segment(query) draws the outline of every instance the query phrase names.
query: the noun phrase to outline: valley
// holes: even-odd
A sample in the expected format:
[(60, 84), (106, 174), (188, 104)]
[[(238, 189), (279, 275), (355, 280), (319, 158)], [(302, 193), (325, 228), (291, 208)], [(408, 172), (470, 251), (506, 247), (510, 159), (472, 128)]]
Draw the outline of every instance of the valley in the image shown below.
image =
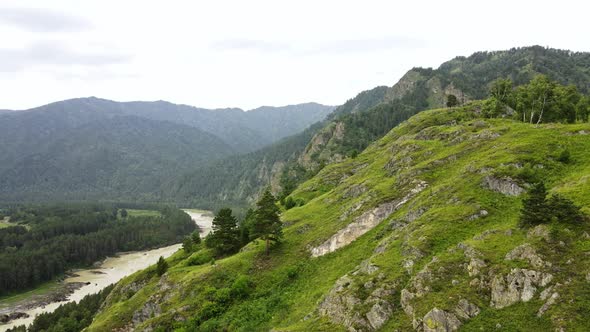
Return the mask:
[(585, 331), (590, 329), (590, 170), (590, 53), (531, 46), (497, 51), (482, 51), (449, 59), (436, 68), (411, 67), (395, 84), (363, 90), (336, 107), (307, 103), (278, 107), (261, 106), (246, 112), (232, 107), (213, 110), (166, 102), (118, 102), (94, 97), (71, 99), (23, 111), (9, 111), (0, 113), (0, 258), (0, 315), (14, 310), (29, 314), (0, 327), (9, 332), (255, 331), (407, 331), (430, 332), (475, 331)]

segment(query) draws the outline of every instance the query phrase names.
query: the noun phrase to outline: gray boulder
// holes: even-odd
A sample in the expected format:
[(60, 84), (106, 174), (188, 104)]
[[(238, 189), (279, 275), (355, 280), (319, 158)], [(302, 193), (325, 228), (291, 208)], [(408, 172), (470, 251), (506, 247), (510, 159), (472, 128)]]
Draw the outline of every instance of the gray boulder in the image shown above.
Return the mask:
[(514, 268), (506, 277), (499, 275), (494, 276), (491, 285), (491, 306), (495, 308), (503, 308), (511, 305), (519, 301), (527, 302), (532, 299), (536, 292), (538, 287), (544, 287), (548, 285), (554, 277), (550, 274), (527, 269)]
[(506, 260), (524, 260), (529, 262), (533, 267), (538, 268), (550, 267), (551, 263), (544, 261), (541, 256), (537, 254), (535, 249), (529, 244), (525, 244), (518, 246), (508, 253), (505, 257)]
[(489, 175), (489, 176), (484, 177), (482, 185), (485, 188), (510, 196), (518, 196), (522, 194), (525, 190), (516, 183), (516, 181), (509, 177), (502, 178), (498, 178), (494, 176)]
[(387, 321), (390, 317), (393, 311), (393, 307), (390, 304), (383, 300), (379, 300), (374, 304), (366, 315), (368, 321), (372, 328), (376, 330), (382, 327)]
[(458, 330), (461, 325), (461, 323), (457, 317), (453, 314), (437, 308), (434, 308), (424, 316), (423, 321), (423, 328), (425, 332), (443, 332), (454, 331)]
[(459, 318), (466, 319), (466, 320), (472, 318), (476, 316), (480, 313), (480, 308), (474, 304), (471, 303), (465, 299), (461, 299), (458, 303), (456, 307), (454, 312)]

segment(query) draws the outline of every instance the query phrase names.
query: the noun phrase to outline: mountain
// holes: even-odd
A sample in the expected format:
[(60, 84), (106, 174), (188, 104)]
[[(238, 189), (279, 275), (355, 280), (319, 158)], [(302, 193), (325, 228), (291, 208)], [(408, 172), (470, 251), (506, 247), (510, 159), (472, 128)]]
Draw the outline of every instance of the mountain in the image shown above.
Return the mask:
[(50, 122), (69, 121), (73, 126), (99, 118), (126, 115), (132, 115), (153, 120), (170, 122), (194, 127), (217, 136), (233, 147), (242, 152), (253, 151), (287, 136), (296, 134), (315, 122), (322, 120), (335, 108), (315, 103), (310, 103), (280, 107), (262, 107), (248, 112), (235, 108), (218, 109), (212, 110), (170, 103), (165, 101), (147, 102), (119, 102), (93, 97), (61, 101), (24, 111), (14, 112), (20, 115), (27, 112), (24, 122), (35, 121), (33, 117), (42, 117)]
[(130, 116), (119, 116), (111, 118), (97, 120), (62, 132), (55, 132), (44, 136), (44, 142), (34, 150), (15, 159), (0, 175), (0, 199), (21, 201), (36, 200), (44, 201), (55, 200), (137, 200), (151, 201), (159, 199), (159, 189), (163, 181), (172, 177), (178, 173), (212, 159), (217, 159), (234, 153), (233, 149), (218, 138), (196, 128)]
[(0, 113), (0, 200), (107, 199), (144, 200), (160, 200), (164, 184), (192, 169), (221, 158), (250, 151), (271, 143), (286, 135), (299, 132), (315, 121), (322, 119), (334, 108), (313, 103), (273, 108), (267, 107), (247, 112), (237, 109), (209, 110), (162, 102), (130, 102), (122, 103), (92, 97), (62, 101), (28, 110)]
[[(381, 86), (362, 92), (334, 110), (325, 121), (300, 134), (251, 154), (227, 159), (188, 173), (166, 190), (168, 196), (175, 200), (212, 208), (227, 205), (245, 205), (253, 202), (263, 187), (270, 185), (275, 193), (284, 196), (297, 184), (310, 177), (327, 164), (341, 161), (362, 151), (371, 143), (380, 138), (401, 122), (423, 110), (445, 106), (448, 95), (455, 95), (461, 103), (486, 97), (491, 83), (498, 78), (511, 78), (516, 85), (527, 83), (536, 75), (543, 74), (562, 84), (573, 84), (582, 92), (590, 91), (590, 53), (561, 50), (533, 46), (500, 51), (475, 53), (468, 57), (457, 57), (436, 68), (412, 68), (392, 87)], [(209, 182), (213, 177), (216, 181)]]
[[(589, 241), (590, 186), (586, 176), (590, 173), (590, 125), (553, 123), (536, 125), (506, 118), (482, 118), (480, 102), (461, 107), (424, 111), (402, 123), (355, 157), (328, 165), (293, 191), (290, 197), (305, 204), (283, 212), (284, 240), (266, 256), (263, 241), (252, 241), (233, 256), (211, 260), (211, 249), (203, 248), (192, 254), (180, 251), (168, 259), (169, 270), (160, 278), (152, 267), (118, 282), (87, 331), (127, 330), (240, 331), (456, 331), (502, 330), (513, 331), (584, 331), (590, 329), (587, 315), (590, 311), (588, 276), (590, 270)], [(554, 218), (536, 226), (519, 223), (526, 190), (542, 180), (551, 195), (554, 208), (545, 212)], [(572, 204), (582, 207), (583, 218)]]

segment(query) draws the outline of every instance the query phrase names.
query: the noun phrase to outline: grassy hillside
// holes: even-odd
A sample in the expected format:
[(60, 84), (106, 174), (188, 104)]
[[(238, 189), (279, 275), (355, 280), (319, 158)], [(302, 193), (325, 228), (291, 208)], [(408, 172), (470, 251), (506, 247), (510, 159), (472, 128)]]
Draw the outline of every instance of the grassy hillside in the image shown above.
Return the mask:
[[(155, 330), (206, 331), (226, 330), (239, 331), (346, 331), (399, 330), (450, 331), (459, 327), (466, 331), (494, 330), (517, 331), (567, 330), (589, 330), (590, 298), (587, 275), (590, 270), (590, 228), (588, 224), (566, 225), (558, 221), (532, 229), (522, 229), (517, 225), (524, 191), (534, 180), (544, 180), (550, 192), (562, 194), (590, 213), (590, 154), (590, 124), (545, 124), (538, 127), (505, 119), (481, 119), (477, 112), (478, 104), (461, 108), (425, 111), (394, 129), (355, 158), (327, 166), (291, 193), (294, 198), (305, 200), (306, 204), (284, 212), (285, 240), (266, 257), (263, 244), (253, 242), (231, 257), (212, 261), (207, 248), (188, 256), (181, 251), (168, 259), (170, 270), (159, 278), (152, 267), (127, 278), (116, 286), (88, 331), (143, 329), (152, 326)], [(570, 152), (569, 162), (559, 157), (565, 149)]]

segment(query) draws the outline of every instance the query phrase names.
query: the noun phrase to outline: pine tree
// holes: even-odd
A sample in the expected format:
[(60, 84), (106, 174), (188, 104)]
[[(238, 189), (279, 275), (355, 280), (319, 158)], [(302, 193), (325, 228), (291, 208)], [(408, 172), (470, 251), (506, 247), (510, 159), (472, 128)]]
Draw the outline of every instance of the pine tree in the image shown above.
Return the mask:
[(156, 265), (156, 271), (158, 275), (158, 276), (162, 276), (167, 270), (168, 269), (168, 265), (167, 263), (161, 255)]
[(547, 193), (545, 186), (543, 182), (539, 182), (532, 187), (527, 196), (523, 201), (523, 207), (521, 211), (520, 222), (521, 226), (532, 226), (549, 222), (551, 219), (551, 212), (548, 206), (546, 197)]
[(221, 208), (213, 220), (211, 237), (208, 243), (215, 251), (217, 255), (230, 254), (236, 252), (239, 248), (240, 241), (239, 240), (239, 232), (237, 226), (237, 219), (233, 216), (231, 208)]
[(269, 254), (270, 241), (279, 242), (282, 237), (282, 224), (279, 215), (279, 209), (276, 204), (276, 200), (269, 189), (267, 188), (257, 203), (257, 209), (255, 213), (254, 235), (263, 239), (266, 243), (266, 254)]

